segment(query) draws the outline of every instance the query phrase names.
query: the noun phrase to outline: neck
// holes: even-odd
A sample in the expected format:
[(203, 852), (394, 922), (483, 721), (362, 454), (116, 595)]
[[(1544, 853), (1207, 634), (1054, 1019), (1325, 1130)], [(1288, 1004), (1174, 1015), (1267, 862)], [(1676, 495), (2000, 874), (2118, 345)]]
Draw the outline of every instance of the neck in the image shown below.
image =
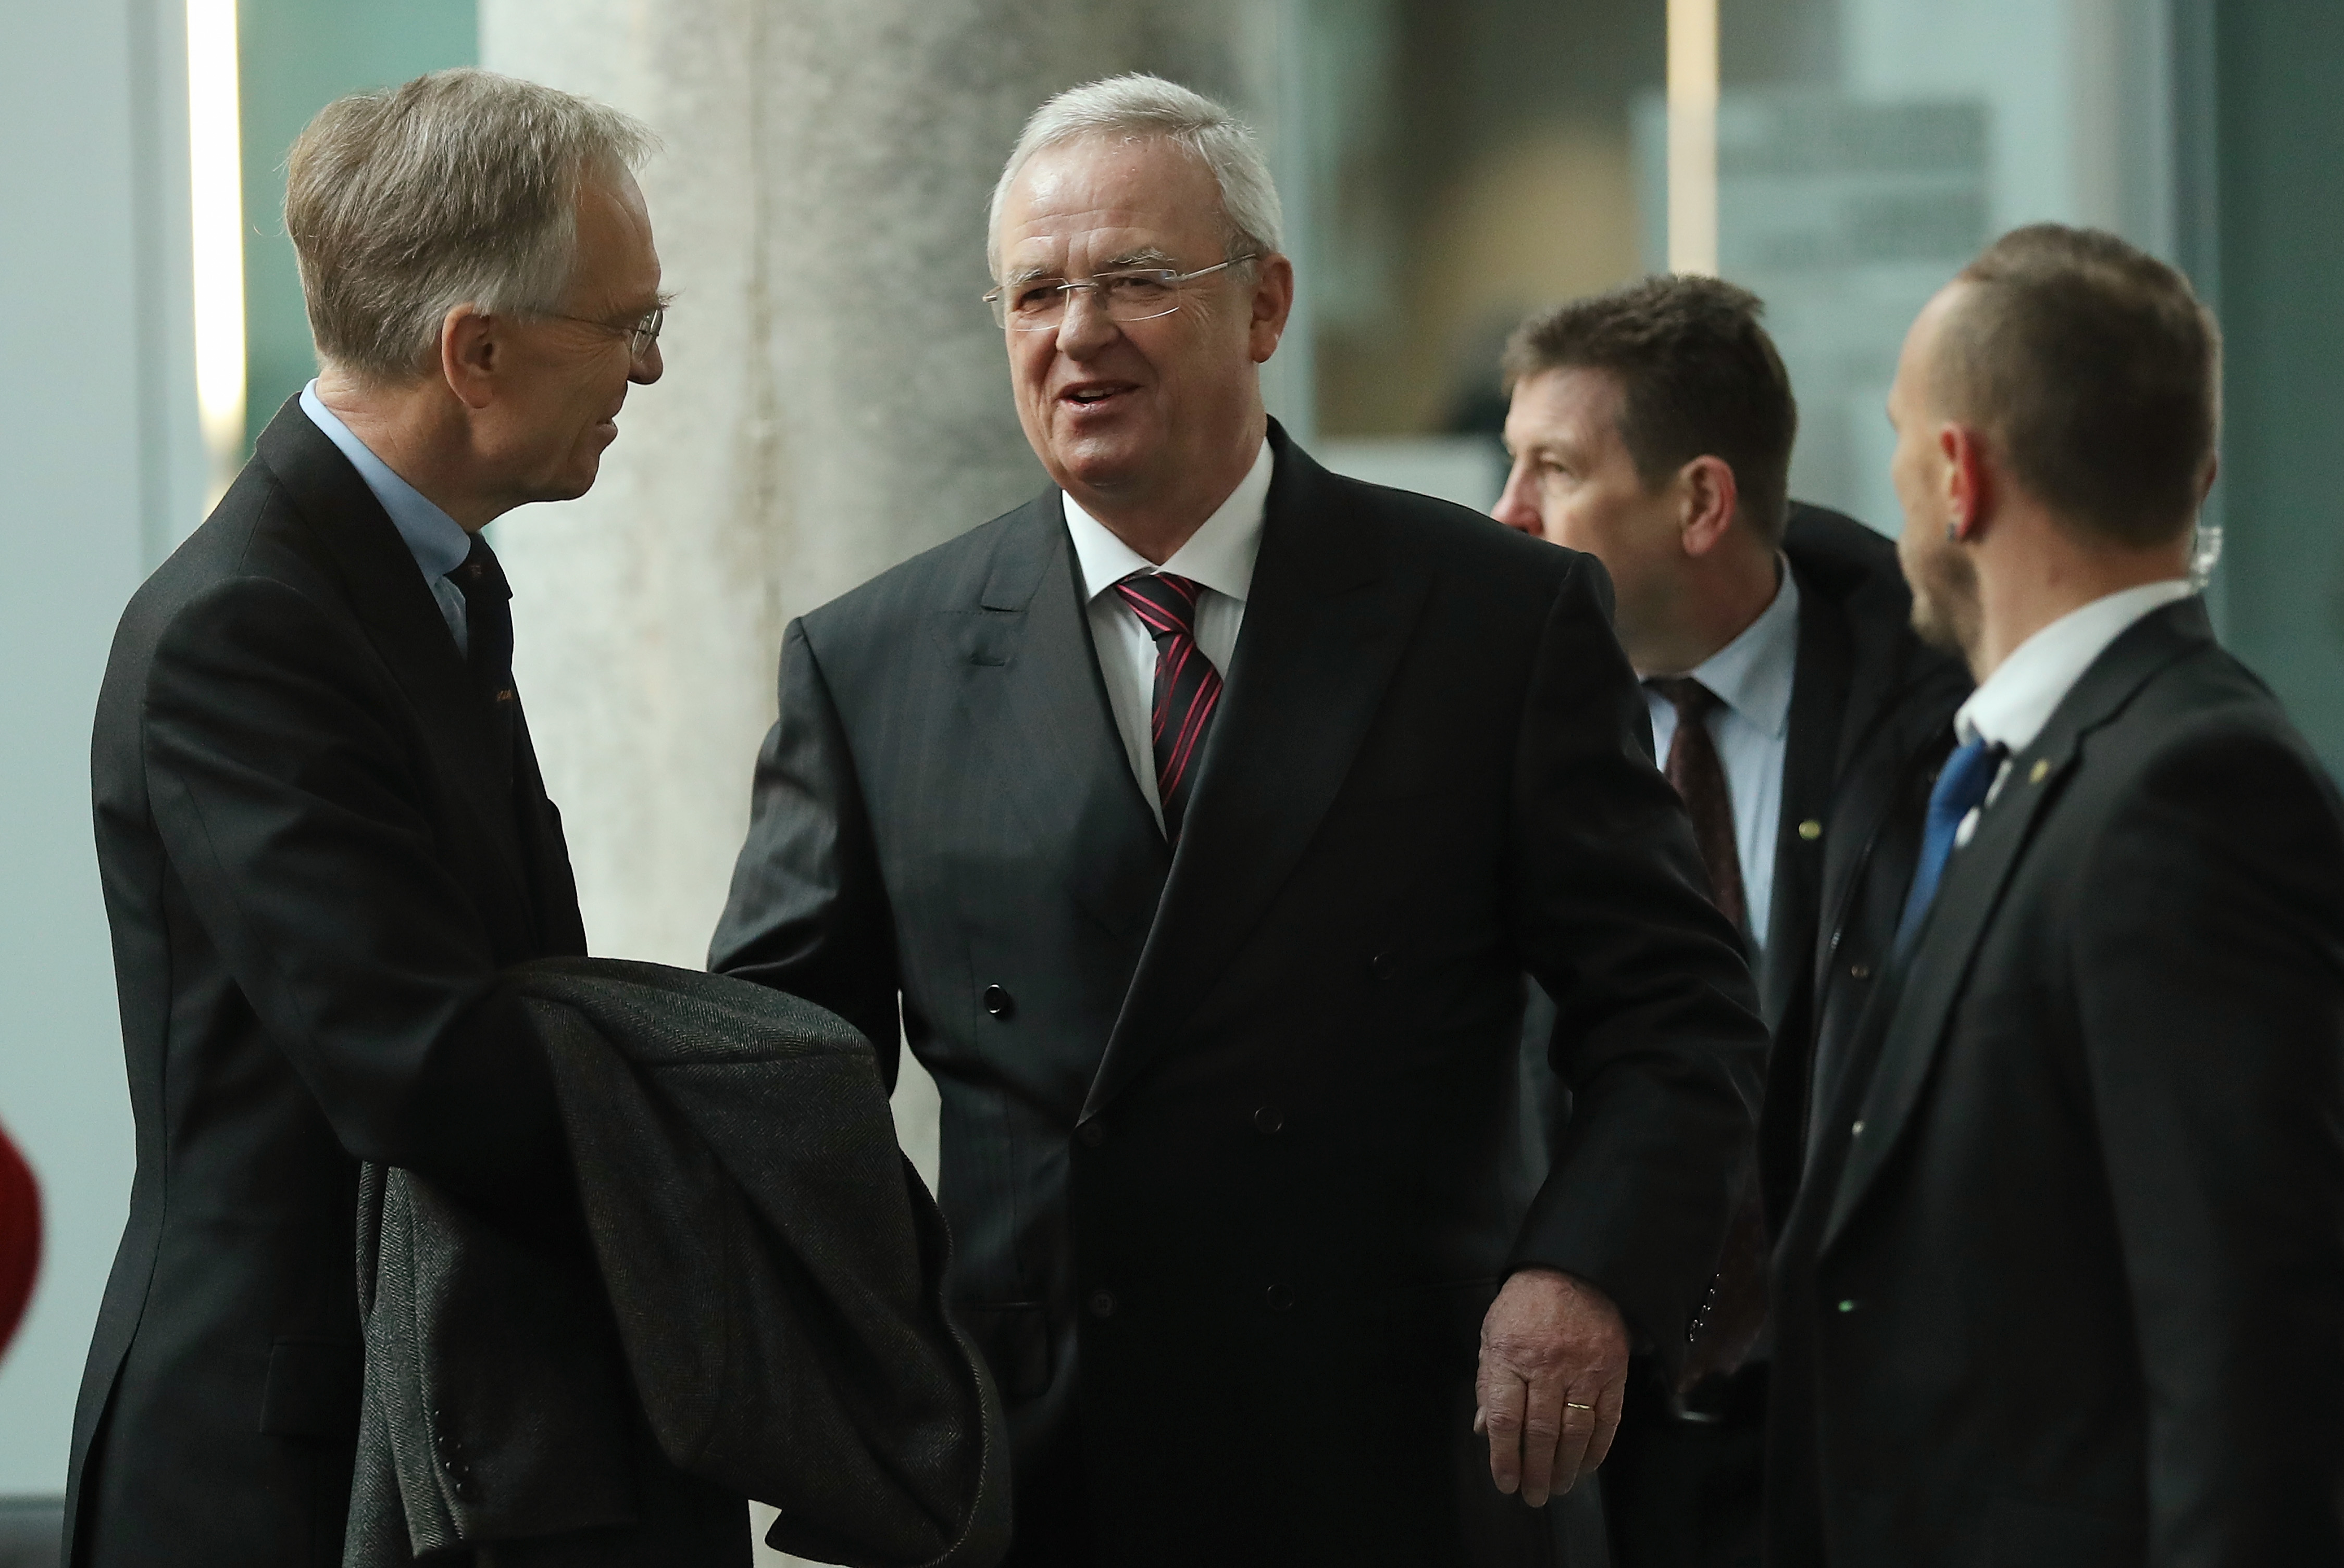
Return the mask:
[(2082, 526), (2044, 512), (2038, 516), (2000, 519), (1978, 548), (1978, 621), (1965, 650), (1975, 678), (1983, 683), (2020, 645), (2059, 618), (2113, 593), (2187, 576), (2192, 538), (2187, 529), (2175, 540), (2140, 548), (2101, 540)]
[(482, 480), (466, 409), (441, 381), (432, 377), (389, 386), (367, 382), (329, 366), (318, 377), (318, 397), (386, 466), (468, 531), (475, 534), (518, 502), (491, 490)]
[(1263, 417), (1256, 417), (1249, 438), (1219, 448), (1227, 455), (1222, 461), (1203, 463), (1173, 474), (1168, 484), (1148, 487), (1143, 494), (1137, 486), (1095, 486), (1074, 481), (1065, 487), (1079, 506), (1139, 556), (1158, 567), (1166, 563), (1218, 510), (1251, 470), (1267, 436)]
[(1670, 588), (1666, 598), (1633, 637), (1622, 636), (1632, 667), (1643, 678), (1681, 675), (1696, 668), (1739, 638), (1772, 605), (1780, 589), (1781, 565), (1774, 550), (1752, 536), (1744, 536), (1730, 548), (1723, 547), (1684, 563), (1687, 568)]

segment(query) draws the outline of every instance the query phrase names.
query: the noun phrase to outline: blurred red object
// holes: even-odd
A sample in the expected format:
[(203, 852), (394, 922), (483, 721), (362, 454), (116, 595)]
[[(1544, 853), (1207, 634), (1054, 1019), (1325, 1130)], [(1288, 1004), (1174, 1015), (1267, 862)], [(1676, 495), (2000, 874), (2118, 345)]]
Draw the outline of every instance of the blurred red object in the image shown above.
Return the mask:
[(13, 1142), (0, 1130), (0, 1351), (4, 1351), (16, 1330), (30, 1298), (39, 1265), (42, 1235), (40, 1195), (34, 1174)]

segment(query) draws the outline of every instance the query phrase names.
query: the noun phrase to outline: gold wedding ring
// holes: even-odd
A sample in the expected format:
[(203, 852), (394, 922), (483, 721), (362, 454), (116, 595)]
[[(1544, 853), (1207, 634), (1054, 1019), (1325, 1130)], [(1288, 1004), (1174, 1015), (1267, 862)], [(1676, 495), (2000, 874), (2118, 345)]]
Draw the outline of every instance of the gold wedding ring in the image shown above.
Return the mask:
[(1591, 1404), (1565, 1401), (1565, 1404), (1568, 1409), (1591, 1412), (1595, 1407)]

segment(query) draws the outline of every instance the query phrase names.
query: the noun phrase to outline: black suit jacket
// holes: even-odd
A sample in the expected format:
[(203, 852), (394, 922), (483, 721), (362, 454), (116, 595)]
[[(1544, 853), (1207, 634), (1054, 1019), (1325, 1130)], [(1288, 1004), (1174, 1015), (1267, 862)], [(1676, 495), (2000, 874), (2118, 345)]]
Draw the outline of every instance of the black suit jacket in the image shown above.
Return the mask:
[(2265, 689), (2218, 647), (2194, 599), (2152, 613), (2112, 645), (2071, 690), (1950, 863), (1911, 965), (1870, 1011), (1833, 1101), (1776, 1260), (1778, 1345), (1770, 1477), (1770, 1563), (1853, 1568), (1978, 1564), (2268, 1565), (2344, 1561), (2344, 810), (2331, 784)]
[[(1723, 1231), (1730, 1176), (1746, 1144), (1763, 1039), (1733, 933), (1708, 905), (1687, 823), (1650, 760), (1641, 696), (1608, 627), (1608, 583), (1592, 559), (1520, 538), (1462, 508), (1330, 476), (1271, 427), (1277, 463), (1250, 600), (1177, 858), (1150, 817), (1108, 710), (1056, 492), (898, 568), (788, 628), (778, 720), (759, 762), (753, 817), (712, 963), (809, 997), (886, 1042), (902, 1028), (943, 1091), (941, 1201), (955, 1233), (955, 1291), (1002, 1384), (1018, 1448), (1021, 1552), (1052, 1505), (1087, 1511), (1102, 1561), (1441, 1563), (1460, 1553), (1460, 1497), (1491, 1489), (1468, 1453), (1477, 1325), (1500, 1276), (1520, 1263), (1552, 1264), (1600, 1284), (1652, 1343), (1681, 1344)], [(1525, 966), (1566, 1000), (1551, 1050), (1581, 1112), (1526, 1211), (1501, 1156)]]
[(213, 515), (133, 597), (116, 638), (96, 717), (93, 780), (98, 855), (113, 940), (138, 1154), (128, 1224), (101, 1307), (74, 1430), (66, 1559), (78, 1566), (338, 1564), (358, 1420), (360, 1357), (353, 1236), (360, 1158), (429, 1173), (523, 1224), (558, 1206), (566, 1171), (546, 1068), (497, 969), (532, 957), (584, 950), (567, 854), (524, 730), (509, 756), (411, 555), (347, 458), (289, 402)]
[(1758, 1149), (1769, 1216), (1779, 1225), (1802, 1175), (1814, 1070), (1834, 1071), (1886, 959), (1915, 861), (1929, 790), (1952, 742), (1951, 719), (1973, 685), (1960, 659), (1924, 645), (1910, 627), (1911, 601), (1893, 542), (1844, 514), (1794, 503), (1782, 547), (1801, 593), (1797, 660), (1785, 754), (1771, 912), (1758, 970), (1761, 1006), (1773, 1040)]

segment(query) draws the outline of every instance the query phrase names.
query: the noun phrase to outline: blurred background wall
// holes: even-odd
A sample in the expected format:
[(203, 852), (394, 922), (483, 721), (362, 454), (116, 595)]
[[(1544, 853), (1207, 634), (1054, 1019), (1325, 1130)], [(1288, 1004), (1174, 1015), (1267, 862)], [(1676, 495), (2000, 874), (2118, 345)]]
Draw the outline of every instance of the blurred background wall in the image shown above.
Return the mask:
[[(0, 1370), (0, 1496), (57, 1492), (83, 1349), (126, 1202), (131, 1140), (86, 804), (87, 722), (115, 616), (137, 580), (200, 518), (208, 487), (313, 367), (278, 204), (283, 151), (309, 115), (338, 93), (475, 60), (601, 96), (648, 118), (668, 144), (643, 178), (672, 286), (666, 380), (635, 393), (593, 495), (497, 525), (517, 591), (520, 669), (598, 950), (695, 964), (722, 901), (786, 618), (1025, 498), (1041, 480), (1016, 429), (998, 341), (981, 306), (984, 197), (1025, 113), (1056, 88), (1122, 68), (1158, 69), (1237, 102), (1271, 139), (1303, 286), (1295, 326), (1268, 372), (1273, 409), (1338, 467), (1486, 506), (1499, 486), (1497, 348), (1523, 311), (1664, 265), (1666, 0), (15, 0), (0, 66), (0, 466), (8, 570), (0, 574), (0, 1109), (47, 1188), (51, 1251), (31, 1320)], [(2344, 552), (2330, 475), (2344, 427), (2342, 256), (2344, 12), (2329, 0), (1728, 0), (1722, 8), (1717, 199), (1720, 270), (1765, 294), (1803, 406), (1793, 487), (1893, 532), (1880, 400), (1912, 309), (1994, 232), (2037, 217), (2108, 225), (2186, 266), (2227, 322), (2228, 423), (2216, 508), (2228, 547), (2211, 589), (2225, 635), (2276, 686), (2332, 766), (2344, 765)], [(228, 57), (241, 290), (241, 418), (207, 455), (196, 393), (194, 229), (221, 187), (192, 177), (189, 27), (197, 45), (197, 116), (223, 84), (199, 62)], [(930, 1156), (933, 1111), (914, 1072), (898, 1101), (907, 1147)]]

